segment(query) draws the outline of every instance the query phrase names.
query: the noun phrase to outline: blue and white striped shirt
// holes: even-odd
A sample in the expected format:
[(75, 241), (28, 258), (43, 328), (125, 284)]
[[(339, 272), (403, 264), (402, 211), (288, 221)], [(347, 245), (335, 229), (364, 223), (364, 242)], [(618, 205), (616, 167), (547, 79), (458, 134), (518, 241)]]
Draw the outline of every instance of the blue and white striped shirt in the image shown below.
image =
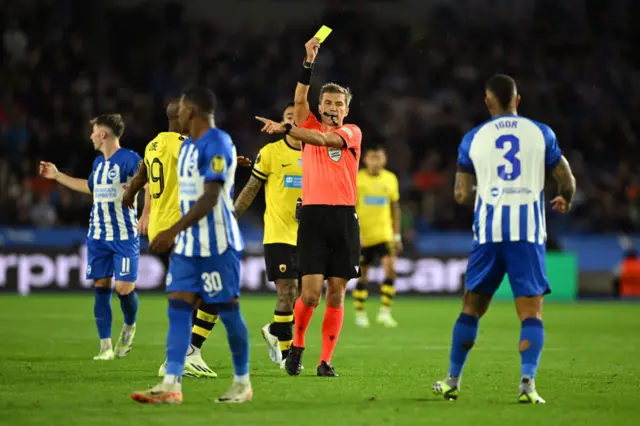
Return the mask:
[(189, 257), (206, 257), (223, 254), (229, 247), (239, 252), (245, 248), (236, 218), (232, 199), (233, 195), (235, 173), (237, 165), (236, 150), (231, 138), (227, 133), (214, 127), (195, 141), (191, 137), (182, 143), (178, 160), (179, 195), (181, 214), (184, 216), (204, 193), (204, 186), (206, 182), (220, 181), (223, 185), (218, 202), (210, 212), (196, 223), (180, 233), (176, 239), (175, 253)]
[(494, 118), (473, 129), (464, 136), (458, 151), (458, 170), (476, 175), (477, 190), (473, 228), (474, 240), (481, 244), (494, 242), (527, 241), (531, 243), (544, 244), (546, 240), (546, 229), (544, 199), (544, 187), (546, 171), (553, 169), (560, 161), (562, 154), (558, 146), (555, 134), (547, 125), (533, 121), (524, 117), (512, 115), (502, 115)]
[(130, 183), (138, 168), (141, 157), (136, 153), (127, 149), (121, 148), (108, 159), (101, 155), (95, 159), (92, 172), (88, 180), (88, 185), (93, 194), (94, 201), (90, 218), (88, 238), (105, 241), (121, 241), (138, 239), (137, 222), (137, 212), (136, 208), (129, 209), (122, 204), (122, 197), (125, 191), (122, 185)]

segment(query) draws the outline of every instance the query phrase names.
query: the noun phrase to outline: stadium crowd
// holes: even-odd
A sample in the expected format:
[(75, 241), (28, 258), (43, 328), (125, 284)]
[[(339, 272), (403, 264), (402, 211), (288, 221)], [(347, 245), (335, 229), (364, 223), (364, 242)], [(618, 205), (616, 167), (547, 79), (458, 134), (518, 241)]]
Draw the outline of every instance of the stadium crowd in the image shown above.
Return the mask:
[[(457, 146), (464, 133), (488, 117), (483, 102), (483, 80), (498, 71), (516, 76), (522, 96), (521, 113), (552, 126), (578, 180), (578, 191), (570, 220), (547, 213), (551, 229), (581, 232), (639, 231), (640, 225), (640, 64), (632, 62), (631, 34), (606, 12), (579, 17), (554, 9), (553, 2), (543, 2), (548, 9), (535, 11), (545, 16), (512, 35), (500, 27), (472, 28), (454, 14), (440, 10), (422, 31), (333, 11), (326, 22), (336, 29), (324, 49), (315, 72), (316, 81), (331, 80), (350, 86), (356, 96), (348, 119), (363, 128), (364, 145), (385, 144), (389, 159), (388, 167), (399, 176), (405, 238), (426, 230), (469, 230), (473, 212), (454, 203), (452, 192)], [(279, 117), (282, 108), (291, 100), (306, 40), (313, 29), (285, 26), (271, 40), (248, 34), (224, 34), (210, 24), (183, 21), (180, 7), (109, 9), (97, 19), (83, 2), (0, 2), (2, 45), (0, 52), (0, 225), (87, 225), (90, 199), (34, 176), (39, 159), (57, 163), (60, 169), (79, 177), (88, 176), (94, 156), (89, 140), (88, 120), (101, 112), (122, 112), (126, 123), (124, 145), (141, 153), (146, 143), (166, 127), (164, 104), (186, 86), (199, 82), (213, 88), (218, 97), (217, 125), (229, 131), (242, 155), (254, 156), (267, 139), (260, 133), (254, 115)], [(255, 203), (253, 221), (260, 223), (260, 203)], [(243, 184), (249, 173), (237, 177)]]

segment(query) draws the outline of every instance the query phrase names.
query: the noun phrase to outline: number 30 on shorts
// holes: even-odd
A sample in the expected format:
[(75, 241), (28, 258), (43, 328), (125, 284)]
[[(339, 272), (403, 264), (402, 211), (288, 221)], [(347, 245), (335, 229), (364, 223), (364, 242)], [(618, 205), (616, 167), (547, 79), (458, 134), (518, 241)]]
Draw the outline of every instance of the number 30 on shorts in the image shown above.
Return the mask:
[(202, 273), (201, 278), (204, 283), (204, 290), (207, 294), (212, 295), (222, 291), (223, 286), (221, 276), (218, 271), (208, 272)]

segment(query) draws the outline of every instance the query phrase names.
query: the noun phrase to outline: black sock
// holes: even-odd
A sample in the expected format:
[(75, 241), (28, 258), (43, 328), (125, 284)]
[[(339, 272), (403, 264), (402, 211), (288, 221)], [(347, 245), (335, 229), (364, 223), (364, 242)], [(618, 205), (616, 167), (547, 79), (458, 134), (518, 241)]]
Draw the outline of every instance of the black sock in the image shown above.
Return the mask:
[(284, 359), (288, 356), (293, 338), (293, 311), (282, 311), (274, 310), (274, 319), (270, 326), (269, 331), (278, 338), (283, 358)]
[(354, 300), (354, 304), (356, 311), (364, 311), (364, 305), (368, 297), (367, 282), (358, 280), (356, 287), (352, 292), (352, 296)]
[(200, 308), (193, 311), (193, 322), (191, 342), (192, 345), (199, 349), (201, 348), (204, 342), (208, 337), (218, 319), (218, 313), (216, 309), (213, 305), (201, 304)]
[(381, 293), (381, 301), (382, 305), (388, 308), (391, 308), (393, 298), (395, 294), (394, 279), (386, 278), (384, 282), (380, 289)]

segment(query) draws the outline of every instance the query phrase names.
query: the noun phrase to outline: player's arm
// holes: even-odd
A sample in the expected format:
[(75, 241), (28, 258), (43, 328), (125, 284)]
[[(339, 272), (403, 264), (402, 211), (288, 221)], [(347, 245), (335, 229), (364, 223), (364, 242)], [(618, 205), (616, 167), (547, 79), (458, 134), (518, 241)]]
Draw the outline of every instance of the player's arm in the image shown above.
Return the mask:
[(213, 181), (204, 183), (204, 194), (199, 198), (190, 210), (171, 228), (172, 232), (176, 235), (196, 223), (210, 212), (215, 207), (218, 202), (223, 182), (219, 181)]
[(471, 134), (467, 133), (463, 138), (458, 148), (457, 171), (456, 170), (454, 189), (454, 197), (457, 203), (463, 205), (474, 205), (476, 194), (476, 185), (475, 168), (470, 156), (470, 149), (473, 138)]
[[(123, 195), (123, 204), (127, 207), (132, 208), (134, 204), (137, 194), (148, 182), (147, 168), (144, 161), (140, 161), (136, 172), (131, 182), (126, 187), (125, 193)], [(145, 198), (143, 214), (150, 204), (150, 200), (148, 203), (148, 198), (150, 198), (148, 187), (145, 193)]]
[(240, 217), (248, 208), (254, 200), (263, 184), (263, 181), (259, 179), (253, 175), (251, 175), (248, 181), (235, 201), (234, 205), (236, 217)]
[(39, 171), (39, 175), (48, 179), (54, 180), (62, 185), (75, 191), (87, 194), (93, 193), (89, 187), (88, 179), (75, 178), (67, 175), (59, 171), (53, 163), (45, 162), (40, 162)]
[(558, 185), (558, 193), (563, 198), (567, 205), (567, 212), (569, 209), (576, 191), (576, 180), (573, 174), (568, 161), (563, 155), (561, 157), (557, 165), (552, 169), (552, 176)]
[(474, 175), (458, 168), (455, 176), (454, 197), (457, 203), (463, 205), (471, 205), (475, 202), (476, 190), (476, 179)]

